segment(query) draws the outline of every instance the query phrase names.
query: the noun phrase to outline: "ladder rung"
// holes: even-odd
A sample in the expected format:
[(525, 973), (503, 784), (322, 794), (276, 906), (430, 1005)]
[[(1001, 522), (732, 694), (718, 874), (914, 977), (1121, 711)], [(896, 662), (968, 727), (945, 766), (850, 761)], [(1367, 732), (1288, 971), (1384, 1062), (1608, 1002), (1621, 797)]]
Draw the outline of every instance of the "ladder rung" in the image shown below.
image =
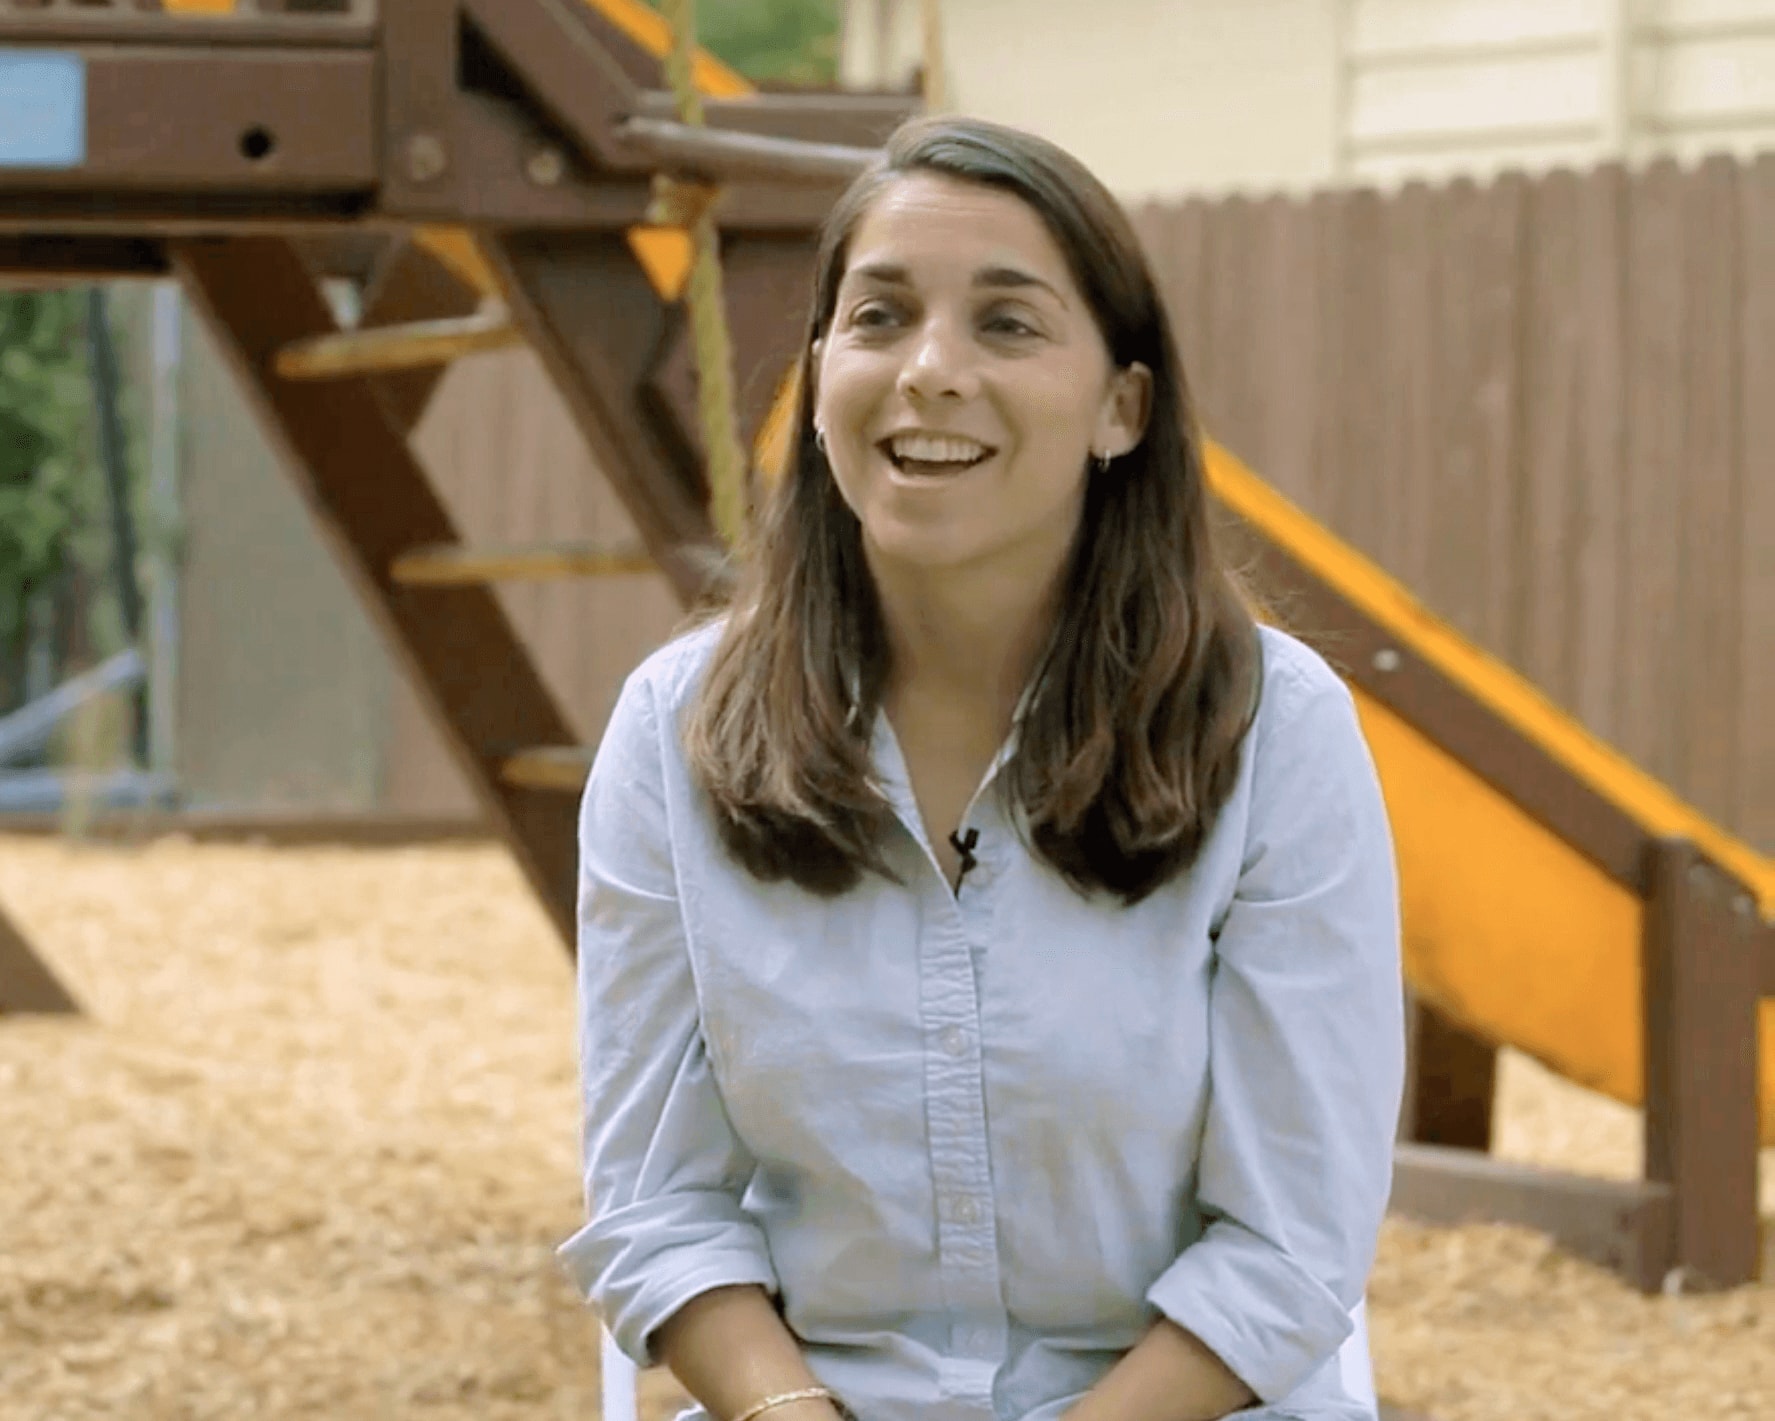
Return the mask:
[(634, 545), (613, 547), (577, 543), (507, 548), (472, 548), (450, 545), (419, 548), (395, 558), (389, 573), (394, 583), (410, 586), (461, 586), (513, 580), (541, 580), (657, 572), (659, 566), (642, 546)]
[(503, 761), (500, 772), (502, 782), (520, 788), (578, 793), (583, 790), (595, 752), (595, 746), (547, 746), (521, 751)]
[(328, 379), (442, 365), (468, 354), (505, 348), (523, 343), (523, 336), (502, 307), (488, 307), (469, 316), (342, 331), (295, 342), (278, 351), (273, 365), (278, 375), (287, 379)]

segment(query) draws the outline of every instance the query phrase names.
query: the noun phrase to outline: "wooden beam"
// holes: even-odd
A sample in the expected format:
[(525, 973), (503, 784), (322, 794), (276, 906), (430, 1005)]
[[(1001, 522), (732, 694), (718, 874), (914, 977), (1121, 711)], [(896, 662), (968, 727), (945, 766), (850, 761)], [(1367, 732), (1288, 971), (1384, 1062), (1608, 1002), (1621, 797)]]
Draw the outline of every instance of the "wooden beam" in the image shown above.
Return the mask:
[(459, 0), (462, 12), (556, 124), (575, 141), (585, 155), (601, 166), (621, 168), (625, 156), (614, 132), (623, 115), (633, 108), (638, 90), (586, 20), (580, 0)]
[(1732, 1287), (1755, 1280), (1759, 1262), (1758, 1213), (1758, 1007), (1761, 947), (1752, 917), (1733, 911), (1740, 887), (1685, 841), (1659, 841), (1650, 852), (1643, 949), (1646, 1102), (1645, 1151), (1647, 1178), (1669, 1186), (1673, 1199), (1672, 1262), (1686, 1288)]
[[(710, 571), (718, 547), (699, 471), (673, 439), (663, 413), (649, 414), (648, 380), (677, 314), (653, 289), (621, 233), (583, 232), (491, 235), (485, 246), (517, 321), (559, 390), (597, 465), (620, 498), (641, 539), (686, 606), (711, 593)], [(537, 736), (523, 745), (562, 743), (558, 738)]]
[[(467, 316), (480, 308), (482, 297), (430, 250), (407, 237), (386, 254), (373, 273), (366, 290), (360, 329), (372, 329), (430, 318)], [(394, 425), (405, 433), (416, 427), (445, 373), (441, 366), (411, 370), (378, 378), (374, 385)]]
[(362, 199), (377, 188), (377, 55), (357, 48), (271, 48), (248, 50), (195, 42), (183, 47), (98, 45), (81, 51), (83, 133), (79, 161), (68, 167), (8, 168), (4, 176), (8, 199), (32, 192), (210, 193), (238, 206), (248, 194), (270, 191), (334, 194)]
[(640, 160), (651, 166), (718, 181), (740, 178), (772, 179), (835, 188), (849, 182), (880, 157), (880, 149), (762, 136), (689, 125), (667, 120), (634, 117), (621, 124), (616, 133)]
[(1498, 1048), (1466, 1031), (1427, 1004), (1414, 998), (1408, 1005), (1408, 1073), (1400, 1139), (1410, 1142), (1461, 1148), (1486, 1153), (1492, 1148)]
[(220, 13), (184, 13), (139, 7), (127, 9), (114, 5), (25, 9), (15, 4), (0, 12), (0, 40), (50, 44), (163, 44), (329, 48), (369, 46), (377, 36), (377, 10), (365, 0), (357, 0), (346, 14), (268, 12), (263, 8)]
[[(881, 147), (896, 128), (922, 110), (920, 98), (910, 95), (848, 94), (759, 94), (740, 99), (706, 99), (703, 107), (708, 128), (725, 133), (745, 133), (870, 149)], [(674, 95), (664, 90), (650, 90), (639, 95), (633, 114), (637, 118), (671, 121), (677, 116)]]
[(137, 236), (26, 234), (0, 236), (0, 283), (9, 287), (25, 284), (32, 285), (111, 278), (158, 277), (168, 273), (168, 261), (162, 244), (155, 239)]
[(80, 1007), (71, 994), (33, 949), (21, 930), (0, 910), (0, 1016), (26, 1014), (80, 1014)]
[(583, 543), (500, 548), (494, 547), (443, 547), (415, 549), (398, 557), (390, 571), (391, 580), (403, 586), (453, 586), (504, 581), (549, 580), (657, 573), (658, 566), (643, 546), (609, 547)]
[(383, 7), (380, 50), (381, 66), (377, 140), (380, 175), (378, 202), (383, 211), (421, 220), (443, 220), (456, 211), (474, 183), (464, 159), (462, 139), (467, 117), (461, 111), (461, 27), (456, 0), (402, 0)]
[(1403, 1143), (1396, 1147), (1391, 1208), (1402, 1216), (1445, 1227), (1481, 1221), (1511, 1224), (1546, 1232), (1567, 1250), (1618, 1272), (1645, 1291), (1657, 1290), (1669, 1270), (1672, 1202), (1668, 1184), (1603, 1180), (1503, 1162), (1468, 1150)]

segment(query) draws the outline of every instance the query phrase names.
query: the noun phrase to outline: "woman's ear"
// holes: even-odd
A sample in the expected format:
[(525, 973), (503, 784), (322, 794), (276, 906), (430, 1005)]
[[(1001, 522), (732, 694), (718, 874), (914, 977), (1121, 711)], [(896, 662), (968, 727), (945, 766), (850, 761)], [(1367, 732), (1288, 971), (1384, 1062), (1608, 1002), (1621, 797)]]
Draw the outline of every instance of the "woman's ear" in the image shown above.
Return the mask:
[(1151, 415), (1153, 379), (1150, 369), (1142, 363), (1135, 362), (1114, 372), (1104, 399), (1093, 447), (1112, 458), (1122, 457), (1138, 446), (1144, 437)]

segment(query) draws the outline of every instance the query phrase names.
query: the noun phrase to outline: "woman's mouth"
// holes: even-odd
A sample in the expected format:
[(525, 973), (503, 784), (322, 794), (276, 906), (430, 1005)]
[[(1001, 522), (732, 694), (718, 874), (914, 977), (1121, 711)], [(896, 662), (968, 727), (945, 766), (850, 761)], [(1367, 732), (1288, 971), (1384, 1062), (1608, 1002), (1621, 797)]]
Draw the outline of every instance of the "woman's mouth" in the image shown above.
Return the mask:
[(997, 450), (965, 436), (916, 433), (895, 435), (879, 442), (877, 447), (898, 471), (911, 477), (940, 478), (965, 471), (989, 459)]

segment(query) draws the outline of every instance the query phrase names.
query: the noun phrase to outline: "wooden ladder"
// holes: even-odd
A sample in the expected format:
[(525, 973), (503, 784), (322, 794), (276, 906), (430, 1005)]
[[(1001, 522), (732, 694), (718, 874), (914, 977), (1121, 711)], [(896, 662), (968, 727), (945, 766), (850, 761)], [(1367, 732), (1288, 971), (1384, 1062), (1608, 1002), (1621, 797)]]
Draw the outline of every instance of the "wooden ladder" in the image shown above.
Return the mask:
[[(567, 943), (572, 941), (576, 804), (593, 748), (578, 743), (527, 648), (492, 592), (504, 579), (574, 577), (661, 568), (686, 605), (705, 594), (718, 556), (703, 489), (686, 479), (696, 441), (683, 323), (677, 306), (657, 291), (621, 233), (578, 232), (500, 236), (483, 244), (507, 296), (493, 305), (417, 242), (402, 242), (382, 261), (357, 328), (343, 331), (298, 244), (278, 235), (175, 244), (172, 260), (342, 565), (416, 687), (444, 741)], [(479, 351), (522, 343), (538, 354), (638, 531), (634, 545), (477, 548), (465, 544), (409, 435), (450, 362)], [(805, 237), (736, 242), (728, 262), (729, 303), (755, 314), (735, 324), (736, 358), (747, 369), (784, 369), (799, 335), (793, 315), (804, 294), (813, 252)], [(743, 428), (754, 432), (767, 413), (769, 390), (754, 390), (741, 412)]]

